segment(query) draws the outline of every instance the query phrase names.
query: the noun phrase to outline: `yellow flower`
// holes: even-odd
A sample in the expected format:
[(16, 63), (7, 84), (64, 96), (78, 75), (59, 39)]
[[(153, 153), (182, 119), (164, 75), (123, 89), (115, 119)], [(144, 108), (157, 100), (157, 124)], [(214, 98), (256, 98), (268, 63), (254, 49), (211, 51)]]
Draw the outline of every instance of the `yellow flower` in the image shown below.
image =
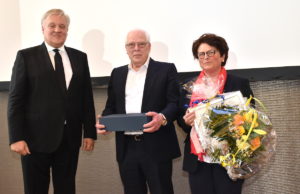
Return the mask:
[(243, 126), (239, 126), (237, 127), (238, 131), (238, 135), (241, 136), (245, 133), (245, 130)]
[(243, 117), (246, 122), (251, 123), (252, 121), (254, 110), (252, 109), (251, 108), (248, 112), (244, 113)]
[(259, 129), (254, 129), (253, 131), (258, 134), (261, 135), (266, 135), (267, 134), (266, 131)]
[(236, 142), (237, 147), (241, 150), (245, 150), (249, 149), (250, 146), (249, 143), (245, 142), (241, 140), (237, 139)]

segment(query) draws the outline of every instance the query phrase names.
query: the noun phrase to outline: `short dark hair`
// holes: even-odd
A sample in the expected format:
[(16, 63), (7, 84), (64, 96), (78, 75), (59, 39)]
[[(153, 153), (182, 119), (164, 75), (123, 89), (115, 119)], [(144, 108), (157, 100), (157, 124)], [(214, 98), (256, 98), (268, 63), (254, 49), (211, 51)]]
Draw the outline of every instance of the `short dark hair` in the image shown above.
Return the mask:
[(225, 66), (228, 56), (228, 54), (229, 48), (225, 39), (224, 38), (211, 33), (206, 33), (202, 35), (199, 38), (193, 42), (192, 49), (193, 55), (195, 59), (198, 59), (198, 50), (199, 46), (203, 43), (205, 43), (216, 48), (220, 53), (221, 56), (225, 55), (224, 60), (224, 62), (222, 62), (221, 66)]

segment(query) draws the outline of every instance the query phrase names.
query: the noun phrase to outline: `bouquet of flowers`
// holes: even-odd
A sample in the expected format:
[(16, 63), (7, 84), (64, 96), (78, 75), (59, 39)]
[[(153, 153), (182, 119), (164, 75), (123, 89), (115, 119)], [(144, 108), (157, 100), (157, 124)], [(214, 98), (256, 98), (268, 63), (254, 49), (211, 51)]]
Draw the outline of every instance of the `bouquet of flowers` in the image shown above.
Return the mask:
[[(248, 99), (247, 101), (243, 98), (241, 93), (238, 90), (237, 92), (225, 93), (215, 98), (210, 100), (205, 103), (201, 103), (191, 109), (191, 111), (195, 111), (196, 115), (195, 124), (195, 128), (200, 142), (205, 153), (204, 157), (204, 161), (210, 163), (219, 163), (228, 170), (227, 171), (230, 178), (234, 180), (238, 178), (242, 179), (250, 177), (254, 174), (265, 164), (266, 164), (275, 151), (276, 134), (272, 127), (272, 123), (266, 114), (254, 108), (249, 105), (252, 98)], [(261, 104), (259, 100), (255, 100)]]

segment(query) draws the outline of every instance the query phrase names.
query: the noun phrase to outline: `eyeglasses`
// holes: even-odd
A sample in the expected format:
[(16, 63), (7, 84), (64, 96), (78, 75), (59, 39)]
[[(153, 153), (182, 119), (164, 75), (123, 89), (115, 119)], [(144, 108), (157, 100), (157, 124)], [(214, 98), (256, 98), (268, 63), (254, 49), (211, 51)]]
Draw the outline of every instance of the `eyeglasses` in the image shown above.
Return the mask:
[(134, 49), (136, 45), (138, 48), (145, 48), (148, 43), (149, 42), (138, 42), (134, 43), (136, 42), (130, 42), (132, 43), (128, 43), (124, 46), (126, 46), (126, 48), (130, 49)]
[(217, 50), (209, 50), (211, 51), (203, 52), (199, 52), (198, 55), (199, 60), (200, 59), (204, 59), (205, 58), (205, 54), (209, 57), (211, 57), (215, 55), (216, 51)]

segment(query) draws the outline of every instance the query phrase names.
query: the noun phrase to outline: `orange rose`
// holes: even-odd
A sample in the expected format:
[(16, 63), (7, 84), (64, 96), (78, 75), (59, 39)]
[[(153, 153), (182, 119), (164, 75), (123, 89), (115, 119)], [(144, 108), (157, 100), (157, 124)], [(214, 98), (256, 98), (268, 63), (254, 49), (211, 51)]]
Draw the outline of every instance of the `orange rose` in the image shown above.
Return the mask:
[(233, 119), (234, 119), (233, 123), (236, 127), (237, 126), (244, 124), (244, 120), (243, 116), (239, 115), (241, 114), (237, 114), (235, 115), (234, 115)]
[(252, 151), (254, 151), (258, 148), (259, 148), (261, 144), (260, 137), (258, 136), (255, 138), (250, 140), (251, 148)]

